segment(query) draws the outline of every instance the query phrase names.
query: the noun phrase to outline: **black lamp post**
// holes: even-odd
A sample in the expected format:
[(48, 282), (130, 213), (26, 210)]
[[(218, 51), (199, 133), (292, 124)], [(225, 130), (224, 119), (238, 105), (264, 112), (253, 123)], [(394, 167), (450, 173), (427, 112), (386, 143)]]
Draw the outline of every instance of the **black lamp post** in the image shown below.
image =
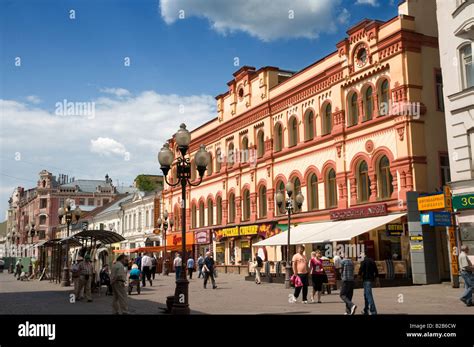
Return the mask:
[[(70, 225), (73, 224), (73, 225), (77, 224), (80, 218), (81, 214), (81, 210), (78, 205), (73, 211), (71, 206), (73, 201), (70, 199), (66, 199), (64, 207), (58, 208), (58, 214), (59, 222), (61, 225), (64, 217), (67, 227), (67, 237), (71, 236), (70, 235)], [(61, 282), (61, 286), (65, 287), (66, 286), (70, 286), (69, 265), (69, 241), (67, 238), (66, 243), (66, 254), (65, 263), (63, 271), (63, 277)]]
[(166, 233), (168, 229), (168, 225), (173, 229), (172, 228), (174, 224), (174, 223), (173, 219), (170, 220), (168, 224), (168, 217), (169, 215), (167, 210), (165, 210), (163, 214), (163, 219), (159, 217), (157, 222), (158, 226), (162, 231), (162, 236), (164, 247), (163, 263), (162, 268), (162, 276), (167, 275), (166, 268), (166, 260), (167, 256), (166, 249)]
[[(285, 210), (287, 211), (288, 219), (287, 244), (286, 256), (285, 279), (285, 288), (290, 288), (290, 278), (292, 266), (291, 267), (290, 248), (290, 237), (291, 219), (291, 215), (293, 211), (294, 206), (294, 202), (292, 197), (294, 190), (294, 186), (292, 182), (288, 182), (286, 185), (287, 199), (286, 197)], [(285, 200), (285, 196), (282, 192), (278, 192), (276, 196), (277, 205), (280, 209)], [(304, 196), (299, 191), (295, 198), (298, 208), (300, 209), (302, 205), (304, 200)]]
[[(31, 220), (30, 225), (29, 227), (28, 224), (25, 228), (26, 232), (27, 232), (27, 236), (30, 236), (31, 238), (31, 244), (30, 248), (33, 247), (33, 240), (35, 233), (35, 222)], [(29, 276), (31, 276), (33, 267), (31, 259), (33, 257), (30, 257), (30, 262), (28, 270)]]
[(191, 167), (190, 158), (185, 158), (191, 141), (191, 135), (187, 129), (185, 124), (181, 124), (179, 129), (174, 136), (180, 152), (181, 156), (176, 159), (177, 173), (177, 182), (173, 184), (169, 183), (166, 177), (174, 161), (174, 153), (170, 150), (168, 142), (164, 144), (158, 155), (158, 159), (167, 184), (172, 187), (181, 185), (182, 199), (181, 203), (182, 233), (182, 267), (181, 278), (177, 279), (176, 285), (175, 295), (171, 313), (176, 314), (190, 314), (188, 298), (188, 291), (189, 283), (186, 276), (185, 266), (186, 260), (186, 185), (197, 186), (201, 183), (208, 164), (210, 156), (206, 151), (204, 145), (201, 145), (195, 156), (195, 162), (200, 178), (198, 183), (192, 184), (190, 180), (191, 176)]

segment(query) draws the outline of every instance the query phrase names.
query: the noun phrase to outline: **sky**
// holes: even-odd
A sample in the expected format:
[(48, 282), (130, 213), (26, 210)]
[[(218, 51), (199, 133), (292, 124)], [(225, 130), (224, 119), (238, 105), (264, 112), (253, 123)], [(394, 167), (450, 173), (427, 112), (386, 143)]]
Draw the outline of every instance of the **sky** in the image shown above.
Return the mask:
[(276, 66), (286, 70), (298, 71), (336, 50), (336, 43), (345, 38), (347, 29), (365, 18), (387, 20), (397, 15), (397, 1), (393, 0), (58, 0), (0, 0), (0, 221), (4, 220), (9, 198), (16, 186), (35, 187), (40, 170), (46, 169), (55, 175), (66, 174), (77, 179), (103, 179), (107, 173), (116, 185), (130, 186), (137, 174), (160, 174), (157, 154), (162, 145), (179, 127), (183, 121), (191, 130), (216, 116), (215, 96), (227, 91), (227, 83), (241, 66)]

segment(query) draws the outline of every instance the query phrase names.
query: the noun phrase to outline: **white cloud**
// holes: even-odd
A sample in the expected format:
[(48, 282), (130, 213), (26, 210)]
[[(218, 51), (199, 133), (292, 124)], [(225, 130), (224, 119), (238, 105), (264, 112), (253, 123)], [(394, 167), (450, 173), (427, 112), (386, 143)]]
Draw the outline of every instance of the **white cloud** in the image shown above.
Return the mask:
[(42, 101), (38, 96), (34, 95), (29, 95), (31, 96), (27, 96), (26, 99), (29, 102), (33, 104), (38, 104), (42, 102)]
[(351, 15), (349, 11), (348, 10), (344, 8), (339, 15), (337, 19), (338, 23), (344, 25), (348, 23)]
[(378, 0), (357, 0), (356, 3), (356, 5), (370, 5), (375, 7), (379, 7)]
[(100, 92), (114, 95), (118, 97), (122, 97), (129, 96), (132, 94), (126, 89), (122, 88), (102, 88), (101, 87)]
[(109, 155), (113, 154), (125, 156), (127, 152), (124, 145), (115, 140), (110, 138), (99, 137), (95, 140), (91, 140), (90, 149), (91, 153), (97, 153), (101, 155)]
[(161, 15), (167, 24), (172, 24), (180, 20), (195, 17), (207, 18), (213, 29), (224, 35), (235, 32), (245, 32), (264, 41), (270, 41), (280, 38), (316, 38), (322, 32), (333, 32), (336, 28), (336, 23), (338, 16), (338, 6), (342, 0), (258, 0), (236, 1), (209, 0), (205, 1), (185, 0), (161, 0), (160, 7)]

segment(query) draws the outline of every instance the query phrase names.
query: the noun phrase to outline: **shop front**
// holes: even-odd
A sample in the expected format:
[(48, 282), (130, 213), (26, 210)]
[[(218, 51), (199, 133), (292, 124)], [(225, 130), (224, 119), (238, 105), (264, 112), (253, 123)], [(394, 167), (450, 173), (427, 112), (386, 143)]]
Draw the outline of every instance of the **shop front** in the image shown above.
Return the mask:
[(212, 243), (211, 230), (203, 230), (199, 231), (195, 231), (194, 234), (194, 253), (193, 255), (196, 260), (200, 255), (205, 256), (206, 252), (211, 251), (212, 253)]

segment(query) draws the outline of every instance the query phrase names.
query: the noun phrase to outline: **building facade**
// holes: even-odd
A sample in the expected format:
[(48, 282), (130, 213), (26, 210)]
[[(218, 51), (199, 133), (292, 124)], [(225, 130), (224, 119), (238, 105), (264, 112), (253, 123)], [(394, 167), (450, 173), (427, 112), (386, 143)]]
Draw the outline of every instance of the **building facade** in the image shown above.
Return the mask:
[(444, 106), (446, 118), (447, 141), (450, 155), (451, 179), (450, 185), (453, 196), (453, 206), (459, 213), (457, 217), (459, 227), (461, 242), (465, 243), (474, 249), (474, 116), (474, 67), (472, 59), (472, 54), (474, 47), (474, 0), (457, 0), (449, 1), (437, 0), (437, 11), (439, 30), (439, 38), (441, 65), (443, 76)]

